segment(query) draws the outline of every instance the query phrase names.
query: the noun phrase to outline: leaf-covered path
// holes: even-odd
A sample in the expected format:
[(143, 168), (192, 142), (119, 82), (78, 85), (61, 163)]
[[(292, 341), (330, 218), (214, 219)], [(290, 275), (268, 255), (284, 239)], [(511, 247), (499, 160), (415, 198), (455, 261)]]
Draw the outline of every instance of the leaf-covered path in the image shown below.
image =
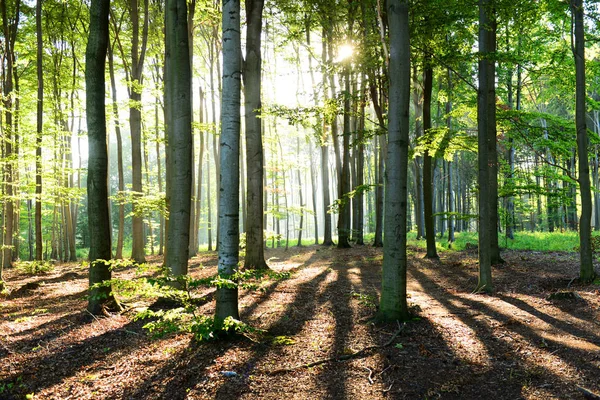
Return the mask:
[[(477, 274), (476, 254), (467, 252), (443, 253), (440, 261), (427, 261), (416, 249), (410, 254), (409, 293), (415, 319), (407, 324), (389, 346), (374, 348), (356, 357), (347, 357), (367, 347), (384, 345), (398, 330), (397, 323), (383, 326), (372, 324), (380, 285), (381, 251), (367, 246), (344, 250), (311, 246), (299, 249), (267, 251), (272, 269), (292, 271), (291, 279), (268, 282), (261, 290), (240, 292), (241, 318), (266, 332), (221, 342), (195, 343), (188, 334), (171, 335), (161, 339), (150, 339), (142, 328), (143, 322), (131, 322), (133, 312), (96, 319), (85, 312), (86, 270), (76, 265), (57, 266), (52, 273), (32, 277), (8, 270), (6, 278), (14, 293), (0, 302), (0, 399), (20, 399), (30, 392), (43, 399), (337, 399), (422, 399), (429, 398), (484, 399), (545, 399), (584, 398), (578, 387), (600, 393), (600, 286), (580, 286), (570, 279), (577, 275), (578, 260), (570, 253), (503, 252), (507, 263), (494, 269), (497, 292), (494, 296), (472, 294)], [(192, 260), (194, 276), (207, 276), (215, 273), (216, 254), (205, 253)], [(212, 314), (214, 305), (210, 300), (200, 307), (201, 313)], [(308, 369), (302, 365), (325, 359), (332, 360)], [(135, 275), (133, 268), (119, 272), (122, 277)]]

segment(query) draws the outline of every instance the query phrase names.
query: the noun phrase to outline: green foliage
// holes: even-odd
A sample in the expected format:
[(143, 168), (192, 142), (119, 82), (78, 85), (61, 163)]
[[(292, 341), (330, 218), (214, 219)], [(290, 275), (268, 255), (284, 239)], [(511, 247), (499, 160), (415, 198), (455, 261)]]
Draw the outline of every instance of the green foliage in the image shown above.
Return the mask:
[[(514, 232), (515, 239), (506, 241), (501, 238), (500, 245), (513, 250), (550, 251), (573, 252), (578, 245), (579, 241), (579, 236), (577, 232)], [(478, 236), (477, 232), (455, 232), (455, 242), (452, 243), (452, 250), (448, 250), (448, 246), (447, 237), (437, 239), (436, 243), (438, 251), (460, 251), (465, 250), (468, 245), (478, 244)], [(416, 232), (409, 232), (408, 237), (408, 245), (414, 247), (421, 249), (426, 249), (426, 244), (424, 240), (416, 240)]]
[(360, 304), (369, 308), (376, 308), (377, 305), (375, 296), (352, 291), (350, 295), (354, 298), (357, 298), (359, 303)]
[[(154, 337), (162, 337), (169, 334), (183, 332), (193, 334), (195, 339), (199, 341), (214, 339), (226, 333), (254, 332), (255, 330), (242, 322), (229, 317), (223, 321), (216, 321), (211, 317), (197, 314), (197, 302), (202, 299), (197, 296), (196, 289), (212, 287), (221, 288), (241, 288), (251, 290), (262, 290), (269, 281), (290, 279), (291, 273), (286, 271), (280, 272), (269, 270), (253, 270), (237, 271), (231, 275), (215, 275), (198, 279), (188, 276), (171, 276), (163, 267), (157, 271), (161, 274), (154, 277), (139, 276), (153, 267), (142, 264), (138, 269), (138, 277), (131, 280), (115, 279), (94, 285), (94, 287), (112, 287), (114, 294), (127, 298), (139, 297), (149, 299), (165, 299), (168, 303), (178, 306), (170, 309), (151, 310), (147, 308), (142, 309), (134, 316), (134, 320), (153, 319), (142, 327)], [(111, 268), (125, 267), (131, 265), (128, 261), (114, 261), (110, 260)]]
[(15, 263), (15, 267), (19, 272), (30, 275), (44, 274), (50, 272), (54, 269), (54, 264), (50, 261), (19, 261)]
[(271, 341), (272, 344), (278, 346), (294, 345), (296, 342), (293, 338), (286, 336), (275, 336)]

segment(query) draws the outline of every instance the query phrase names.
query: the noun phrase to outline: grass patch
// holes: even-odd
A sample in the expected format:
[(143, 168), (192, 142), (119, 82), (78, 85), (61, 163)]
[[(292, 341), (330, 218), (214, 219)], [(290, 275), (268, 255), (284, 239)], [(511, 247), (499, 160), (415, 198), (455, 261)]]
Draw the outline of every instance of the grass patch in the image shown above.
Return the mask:
[[(554, 252), (552, 251), (570, 252), (574, 252), (579, 243), (579, 236), (577, 232), (517, 232), (514, 234), (515, 240), (508, 239), (502, 234), (499, 235), (499, 244), (502, 249)], [(455, 235), (455, 240), (452, 244), (452, 250), (461, 251), (467, 247), (467, 242), (471, 245), (477, 245), (478, 241), (478, 236), (477, 232), (457, 232)], [(419, 249), (426, 249), (426, 242), (424, 239), (416, 240), (416, 232), (408, 232), (408, 245), (413, 246)], [(436, 238), (436, 247), (439, 252), (449, 251), (447, 236), (440, 239), (438, 235)]]

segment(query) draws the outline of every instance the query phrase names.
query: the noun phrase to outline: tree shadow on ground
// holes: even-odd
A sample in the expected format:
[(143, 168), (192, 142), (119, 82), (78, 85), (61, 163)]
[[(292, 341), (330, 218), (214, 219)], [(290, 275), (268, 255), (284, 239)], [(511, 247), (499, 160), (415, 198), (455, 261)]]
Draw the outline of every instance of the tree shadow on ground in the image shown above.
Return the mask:
[[(28, 393), (38, 393), (44, 389), (51, 387), (93, 365), (105, 361), (112, 353), (123, 352), (140, 344), (142, 336), (138, 334), (134, 335), (129, 332), (141, 332), (141, 322), (132, 322), (121, 328), (107, 331), (97, 336), (89, 337), (81, 341), (61, 343), (59, 347), (50, 350), (42, 355), (29, 357), (17, 366), (17, 371), (9, 375), (0, 382), (0, 386), (20, 381), (22, 385), (14, 386), (9, 394), (23, 397)], [(74, 325), (71, 325), (71, 329), (79, 328), (95, 321), (91, 316), (80, 313)]]
[(487, 303), (494, 299), (483, 295), (480, 301), (450, 293), (445, 283), (443, 288), (425, 273), (413, 267), (410, 271), (411, 276), (419, 282), (425, 291), (447, 310), (449, 317), (455, 316), (475, 334), (485, 348), (488, 360), (485, 367), (480, 372), (479, 377), (476, 381), (462, 387), (461, 394), (468, 398), (487, 397), (498, 398), (497, 388), (502, 387), (502, 398), (520, 398), (526, 386), (534, 388), (551, 388), (555, 385), (563, 386), (563, 390), (577, 396), (576, 383), (562, 377), (559, 370), (551, 370), (547, 367), (548, 363), (541, 362), (533, 357), (531, 352), (527, 352), (527, 347), (538, 348), (544, 345), (543, 357), (556, 357), (572, 367), (589, 363), (589, 355), (579, 351), (575, 349), (561, 349), (559, 344), (544, 338), (541, 333), (532, 329), (512, 316), (504, 314)]

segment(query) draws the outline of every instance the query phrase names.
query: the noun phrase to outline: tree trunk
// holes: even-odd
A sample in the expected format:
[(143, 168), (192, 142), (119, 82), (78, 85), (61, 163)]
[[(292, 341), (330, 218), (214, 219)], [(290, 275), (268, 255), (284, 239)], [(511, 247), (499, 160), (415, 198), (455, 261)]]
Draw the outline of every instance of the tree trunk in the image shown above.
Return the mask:
[(577, 146), (579, 169), (579, 178), (581, 201), (580, 234), (580, 281), (585, 282), (591, 282), (595, 277), (592, 254), (591, 239), (591, 213), (592, 209), (588, 157), (588, 138), (586, 124), (586, 92), (585, 59), (584, 18), (584, 11), (583, 0), (572, 0), (571, 7), (574, 20), (575, 45), (573, 49), (576, 71), (576, 112)]
[(133, 206), (132, 229), (132, 259), (138, 263), (145, 263), (145, 258), (143, 216), (138, 209), (137, 200), (143, 195), (142, 172), (142, 154), (141, 143), (142, 139), (141, 118), (141, 86), (143, 78), (143, 69), (148, 33), (148, 0), (144, 0), (144, 17), (141, 48), (139, 45), (140, 40), (138, 0), (130, 0), (130, 5), (132, 32), (132, 46), (131, 63), (129, 77), (131, 81), (131, 87), (129, 91), (130, 104), (129, 115), (130, 132), (131, 136), (132, 159), (131, 163), (132, 169), (132, 188), (134, 199)]
[(108, 180), (108, 164), (105, 103), (105, 62), (109, 36), (108, 21), (110, 2), (102, 0), (92, 0), (90, 10), (90, 17), (89, 38), (86, 51), (86, 117), (88, 128), (88, 145), (89, 149), (87, 189), (88, 193), (88, 218), (90, 241), (90, 250), (89, 255), (90, 263), (89, 278), (90, 292), (87, 310), (93, 314), (100, 314), (105, 307), (113, 305), (115, 301), (112, 296), (110, 284), (95, 288), (91, 286), (111, 279), (111, 271), (107, 262), (111, 257), (111, 231), (109, 223)]
[(351, 134), (350, 125), (350, 69), (349, 60), (346, 59), (343, 74), (345, 87), (344, 96), (343, 131), (343, 144), (342, 167), (341, 174), (338, 175), (340, 180), (339, 185), (340, 189), (339, 198), (338, 237), (338, 248), (347, 248), (351, 247), (349, 242), (351, 222), (351, 207), (349, 195), (350, 189), (350, 138)]
[(263, 196), (263, 175), (264, 171), (263, 158), (261, 103), (261, 37), (264, 0), (246, 0), (247, 31), (246, 40), (246, 55), (243, 72), (245, 101), (246, 160), (247, 164), (247, 189), (246, 252), (244, 265), (245, 269), (263, 269), (268, 268), (264, 255)]
[(376, 220), (375, 226), (374, 247), (383, 247), (384, 244), (383, 239), (383, 223), (384, 201), (384, 185), (385, 165), (384, 161), (385, 147), (385, 142), (386, 138), (382, 135), (380, 135), (376, 138), (379, 142), (378, 155), (378, 160), (376, 168), (377, 170), (377, 176), (375, 216)]
[(42, 25), (42, 0), (36, 0), (36, 25), (37, 47), (37, 81), (38, 85), (37, 98), (37, 114), (36, 137), (36, 176), (35, 219), (35, 249), (36, 254), (35, 259), (41, 262), (43, 255), (42, 215), (42, 144), (43, 122), (43, 95), (44, 91), (43, 66), (43, 48)]
[[(239, 177), (240, 125), (241, 48), (240, 31), (240, 5), (239, 0), (223, 0), (222, 40), (223, 66), (223, 86), (221, 114), (221, 124), (222, 128), (221, 139), (220, 164), (228, 167), (220, 171), (220, 177), (218, 224), (218, 249), (219, 255), (218, 272), (221, 277), (228, 278), (233, 274), (238, 267), (239, 255)], [(218, 326), (222, 326), (223, 321), (229, 316), (239, 320), (238, 301), (238, 288), (219, 287), (216, 293), (216, 302), (215, 319)]]
[(386, 183), (385, 235), (382, 288), (379, 315), (381, 319), (389, 321), (398, 320), (407, 320), (409, 316), (406, 295), (407, 253), (406, 249), (407, 233), (406, 227), (407, 215), (407, 184), (409, 129), (410, 71), (410, 55), (408, 13), (408, 5), (406, 1), (396, 0), (388, 0), (388, 14), (390, 29), (390, 57), (389, 68), (390, 72), (388, 142)]
[(167, 203), (169, 207), (169, 219), (167, 235), (165, 265), (174, 276), (186, 275), (188, 270), (190, 223), (192, 186), (191, 184), (193, 171), (192, 154), (193, 140), (191, 122), (191, 75), (187, 20), (187, 0), (167, 0), (166, 14), (165, 45), (166, 50), (165, 65), (166, 76), (165, 83), (165, 103), (167, 119), (166, 124), (167, 133), (171, 183), (167, 192)]
[(495, 49), (493, 36), (495, 32), (489, 28), (493, 18), (493, 0), (479, 0), (479, 50), (481, 54), (479, 65), (478, 110), (478, 172), (479, 194), (479, 242), (478, 246), (479, 254), (479, 280), (475, 291), (493, 292), (492, 277), (492, 251), (493, 231), (496, 227), (496, 217), (493, 211), (492, 203), (497, 201), (493, 196), (492, 183), (490, 179), (490, 141), (492, 134), (488, 131), (492, 128), (495, 136), (495, 127), (491, 126), (490, 119), (494, 120), (495, 108), (495, 83), (494, 60), (490, 58)]
[[(428, 150), (426, 150), (423, 159), (423, 189), (424, 209), (425, 231), (427, 247), (426, 258), (438, 258), (435, 240), (435, 233), (433, 211), (433, 190), (432, 167), (432, 158)], [(433, 80), (433, 70), (430, 58), (426, 56), (424, 75), (424, 90), (423, 113), (423, 126), (425, 135), (431, 128), (431, 104)]]

